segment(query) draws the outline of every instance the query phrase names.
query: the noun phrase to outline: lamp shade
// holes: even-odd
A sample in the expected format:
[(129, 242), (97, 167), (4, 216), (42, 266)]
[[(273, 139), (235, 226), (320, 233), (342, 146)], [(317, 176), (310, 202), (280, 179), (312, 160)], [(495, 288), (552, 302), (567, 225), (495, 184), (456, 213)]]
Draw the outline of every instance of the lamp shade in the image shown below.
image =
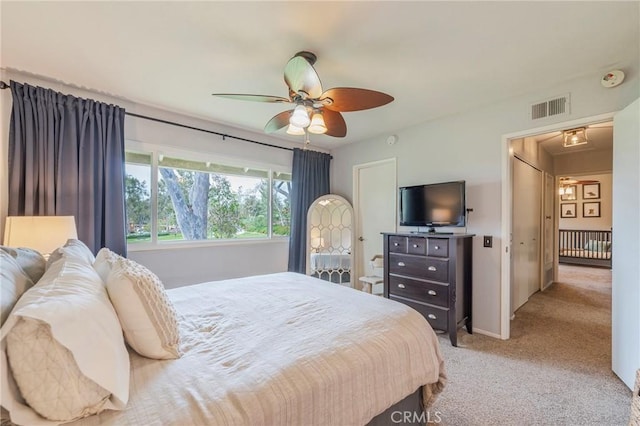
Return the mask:
[(306, 128), (310, 123), (310, 119), (306, 107), (302, 105), (297, 105), (294, 111), (290, 118), (290, 123), (296, 127), (302, 128)]
[(322, 113), (317, 112), (313, 114), (310, 124), (308, 128), (309, 132), (316, 134), (322, 134), (327, 132), (327, 128), (324, 121)]
[(74, 239), (77, 238), (76, 226), (74, 216), (10, 216), (6, 218), (4, 237), (4, 245), (14, 247), (25, 247), (34, 249), (44, 255), (48, 255), (57, 248), (63, 245), (70, 238)]
[(305, 134), (305, 130), (303, 128), (294, 126), (293, 124), (289, 124), (286, 133), (292, 135), (303, 135)]

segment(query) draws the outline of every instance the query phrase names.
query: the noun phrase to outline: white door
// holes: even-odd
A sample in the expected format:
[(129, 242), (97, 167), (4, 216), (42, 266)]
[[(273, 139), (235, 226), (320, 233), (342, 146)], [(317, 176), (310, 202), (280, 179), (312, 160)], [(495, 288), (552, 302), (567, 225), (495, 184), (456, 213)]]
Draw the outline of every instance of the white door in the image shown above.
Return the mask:
[(613, 176), (612, 271), (612, 369), (629, 388), (633, 388), (635, 372), (640, 366), (640, 305), (640, 228), (638, 219), (640, 210), (640, 98), (614, 116), (613, 167)]
[[(354, 206), (356, 221), (356, 263), (354, 283), (358, 282), (357, 277), (371, 275), (369, 261), (377, 254), (383, 254), (383, 243), (382, 232), (395, 232), (396, 228), (397, 196), (396, 161), (395, 158), (354, 166)], [(358, 283), (355, 288), (360, 288)]]
[(512, 270), (511, 291), (512, 313), (525, 303), (532, 294), (540, 289), (540, 222), (542, 198), (541, 172), (523, 161), (513, 157), (512, 236)]

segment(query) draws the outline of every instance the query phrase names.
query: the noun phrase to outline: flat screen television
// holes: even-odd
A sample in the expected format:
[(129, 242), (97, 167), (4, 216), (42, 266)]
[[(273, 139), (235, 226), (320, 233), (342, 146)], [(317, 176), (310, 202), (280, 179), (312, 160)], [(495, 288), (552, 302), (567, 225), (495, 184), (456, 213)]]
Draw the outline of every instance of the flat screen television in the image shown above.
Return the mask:
[(432, 228), (439, 227), (464, 227), (466, 223), (465, 188), (465, 181), (449, 182), (403, 187), (399, 188), (400, 226), (423, 226)]

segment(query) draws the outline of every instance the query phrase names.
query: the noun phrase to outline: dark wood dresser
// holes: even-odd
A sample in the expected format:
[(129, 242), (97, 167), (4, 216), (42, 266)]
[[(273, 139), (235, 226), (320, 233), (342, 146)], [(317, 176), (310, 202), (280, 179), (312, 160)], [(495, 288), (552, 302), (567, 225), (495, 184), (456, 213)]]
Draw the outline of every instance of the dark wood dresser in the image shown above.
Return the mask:
[(448, 332), (452, 345), (457, 347), (457, 329), (465, 324), (468, 332), (472, 334), (472, 240), (473, 234), (446, 234), (430, 233), (418, 234), (384, 233), (384, 296), (412, 307), (423, 315), (435, 330)]

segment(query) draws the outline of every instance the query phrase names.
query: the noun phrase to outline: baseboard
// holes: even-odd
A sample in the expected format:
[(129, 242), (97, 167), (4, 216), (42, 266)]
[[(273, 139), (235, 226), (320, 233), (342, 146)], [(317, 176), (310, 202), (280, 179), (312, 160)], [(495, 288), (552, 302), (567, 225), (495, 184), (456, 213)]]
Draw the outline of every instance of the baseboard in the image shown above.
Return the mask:
[(498, 339), (502, 339), (502, 338), (500, 334), (493, 333), (485, 330), (476, 328), (472, 328), (472, 331), (475, 333), (488, 336), (494, 338)]

